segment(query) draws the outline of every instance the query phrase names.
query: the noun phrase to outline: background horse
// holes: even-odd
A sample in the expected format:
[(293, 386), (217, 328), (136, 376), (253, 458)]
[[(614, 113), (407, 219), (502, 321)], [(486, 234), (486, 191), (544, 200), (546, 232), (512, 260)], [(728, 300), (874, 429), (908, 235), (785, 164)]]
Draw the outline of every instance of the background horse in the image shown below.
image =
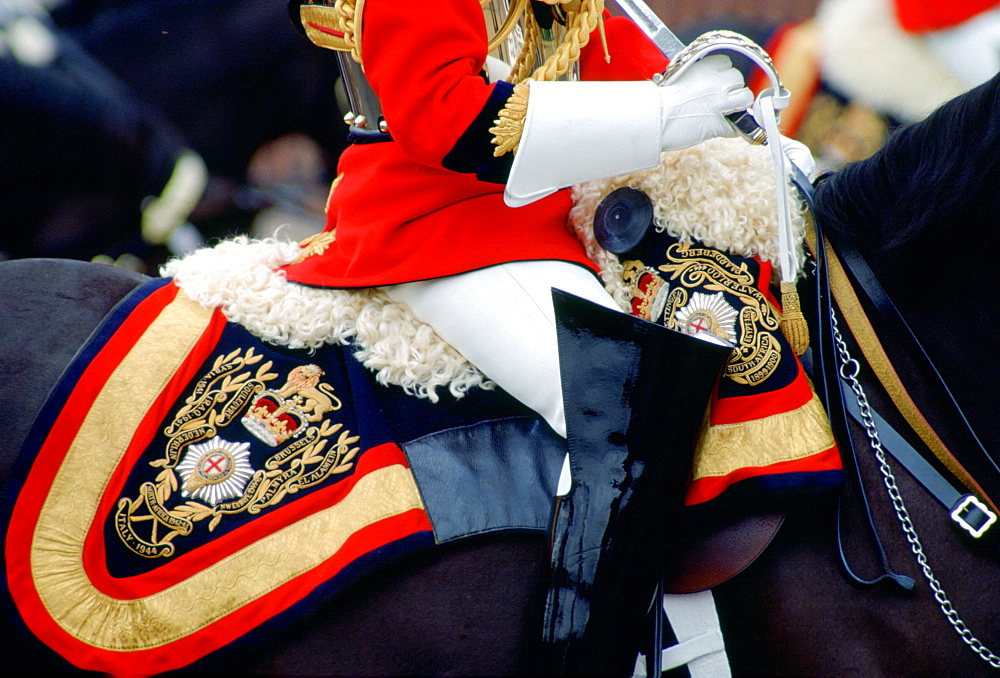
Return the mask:
[[(991, 271), (999, 235), (994, 224), (1000, 205), (994, 186), (1000, 160), (1000, 130), (995, 115), (1000, 99), (1000, 78), (949, 103), (925, 121), (902, 131), (879, 154), (822, 182), (816, 192), (817, 218), (834, 235), (854, 238), (941, 371), (987, 451), (998, 448), (1000, 435), (989, 408), (998, 370), (990, 360), (1000, 322), (991, 311), (999, 286)], [(898, 522), (874, 458), (860, 454), (857, 464), (891, 568), (918, 581), (912, 593), (886, 584), (865, 588), (849, 584), (836, 557), (837, 533), (842, 533), (850, 566), (865, 578), (877, 575), (882, 564), (857, 516), (860, 486), (850, 482), (842, 495), (843, 524), (837, 529), (838, 499), (825, 496), (791, 509), (774, 542), (752, 566), (714, 591), (735, 675), (986, 675), (990, 670), (942, 614)], [(392, 566), (288, 628), (266, 628), (252, 635), (250, 644), (209, 657), (194, 668), (249, 673), (528, 673), (536, 671), (547, 554), (541, 535), (509, 535), (462, 542)], [(28, 261), (0, 264), (5, 325), (0, 358), (4, 444), (2, 479), (6, 485), (13, 454), (52, 381), (105, 311), (141, 279), (110, 268), (64, 262)], [(929, 566), (974, 636), (994, 650), (1000, 645), (995, 586), (1000, 566), (990, 544), (970, 547), (932, 498), (907, 472), (894, 467), (895, 479)], [(967, 437), (938, 411), (938, 396), (908, 364), (896, 367), (944, 441), (965, 461)], [(4, 637), (26, 651), (4, 654), (3, 669), (48, 672), (68, 667), (33, 640), (5, 628)], [(866, 369), (860, 375), (872, 404), (898, 427), (901, 420)], [(996, 477), (978, 479), (990, 495), (997, 496)], [(851, 435), (863, 450), (864, 433), (852, 425)]]
[[(0, 133), (0, 219), (8, 226), (0, 236), (0, 258), (127, 256), (151, 274), (170, 254), (160, 241), (143, 240), (137, 225), (150, 200), (165, 190), (179, 160), (192, 152), (204, 162), (207, 186), (189, 178), (179, 219), (190, 221), (205, 238), (249, 231), (259, 213), (280, 205), (284, 220), (314, 232), (323, 226), (322, 210), (338, 156), (346, 146), (346, 130), (337, 98), (339, 70), (335, 53), (316, 48), (295, 31), (284, 3), (84, 0), (43, 3), (58, 6), (50, 16), (34, 4), (0, 1), (0, 108), (6, 125)], [(14, 36), (31, 33), (20, 48)]]

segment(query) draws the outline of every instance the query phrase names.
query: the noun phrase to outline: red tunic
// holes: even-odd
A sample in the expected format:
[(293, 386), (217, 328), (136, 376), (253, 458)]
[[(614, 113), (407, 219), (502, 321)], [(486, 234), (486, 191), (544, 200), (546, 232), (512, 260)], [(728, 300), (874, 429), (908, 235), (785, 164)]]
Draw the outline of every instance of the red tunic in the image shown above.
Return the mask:
[[(337, 172), (342, 177), (333, 194), (327, 216), (326, 230), (336, 229), (336, 240), (323, 252), (284, 268), (289, 280), (324, 287), (370, 287), (441, 277), (518, 260), (563, 260), (595, 268), (566, 224), (571, 202), (567, 189), (519, 209), (506, 206), (503, 200), (504, 185), (476, 178), (493, 164), (491, 138), (482, 120), (494, 120), (505, 99), (481, 75), (487, 52), (487, 37), (483, 12), (477, 0), (440, 0), (415, 6), (394, 0), (368, 0), (364, 7), (362, 57), (366, 75), (381, 104), (393, 141), (352, 146), (342, 154)], [(614, 71), (602, 66), (596, 79), (645, 79), (664, 68), (666, 61), (649, 42), (635, 44), (638, 28), (621, 18), (608, 21), (609, 44), (620, 44), (621, 68)], [(602, 52), (596, 34), (586, 50)]]

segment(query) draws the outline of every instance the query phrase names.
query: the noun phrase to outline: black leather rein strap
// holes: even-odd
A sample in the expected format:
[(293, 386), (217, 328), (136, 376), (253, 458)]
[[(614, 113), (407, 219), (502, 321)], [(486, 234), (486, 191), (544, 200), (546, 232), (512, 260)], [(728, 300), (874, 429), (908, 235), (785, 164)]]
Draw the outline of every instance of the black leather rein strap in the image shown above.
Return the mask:
[[(974, 495), (961, 493), (886, 421), (873, 409), (870, 415), (883, 449), (887, 451), (943, 506), (947, 509), (952, 520), (974, 538), (979, 538), (997, 521), (997, 516)], [(849, 385), (842, 381), (841, 387), (847, 412), (861, 427), (867, 427), (860, 408)]]
[[(979, 439), (938, 370), (853, 243), (846, 238), (831, 238), (830, 243), (844, 268), (855, 282), (854, 288), (862, 293), (878, 314), (879, 326), (894, 346), (900, 346), (932, 388), (944, 396), (940, 407), (952, 410), (954, 421), (960, 422), (973, 448), (968, 452), (978, 454), (987, 462), (986, 467), (991, 468), (1000, 476), (1000, 470)], [(965, 487), (978, 496), (996, 513), (996, 507), (992, 500), (940, 440), (914, 405), (893, 371), (891, 375), (897, 383), (886, 383), (887, 379), (873, 363), (864, 344), (880, 343), (872, 327), (862, 328), (872, 335), (867, 342), (859, 333), (859, 328), (848, 319), (849, 325), (869, 361), (904, 416), (913, 425), (912, 417), (919, 417), (921, 426), (913, 426), (915, 430), (941, 462)], [(914, 411), (906, 412), (907, 405)], [(903, 403), (897, 398), (903, 396)]]
[(857, 575), (848, 561), (842, 538), (843, 493), (838, 498), (836, 517), (836, 532), (839, 560), (844, 575), (857, 586), (870, 587), (885, 583), (898, 585), (902, 590), (912, 590), (915, 583), (912, 578), (895, 572), (889, 563), (871, 512), (857, 460), (857, 453), (848, 429), (846, 404), (840, 386), (840, 374), (833, 325), (833, 293), (830, 282), (830, 269), (822, 226), (816, 216), (812, 185), (804, 174), (793, 164), (791, 177), (806, 205), (808, 213), (813, 216), (813, 233), (807, 233), (807, 244), (813, 255), (815, 263), (814, 309), (810, 319), (811, 347), (802, 358), (804, 367), (811, 375), (817, 392), (825, 407), (845, 464), (845, 471), (853, 473), (871, 541), (877, 553), (883, 573), (872, 579), (865, 579)]

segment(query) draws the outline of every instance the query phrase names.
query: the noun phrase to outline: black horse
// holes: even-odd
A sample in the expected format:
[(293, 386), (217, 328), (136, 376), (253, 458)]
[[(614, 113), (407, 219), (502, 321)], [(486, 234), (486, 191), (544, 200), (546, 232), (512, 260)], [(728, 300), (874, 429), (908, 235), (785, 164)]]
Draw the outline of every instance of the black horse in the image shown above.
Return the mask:
[[(858, 482), (850, 482), (842, 494), (789, 512), (774, 542), (749, 568), (714, 590), (733, 672), (737, 675), (987, 675), (1000, 661), (993, 653), (1000, 645), (993, 580), (1000, 571), (994, 536), (975, 543), (954, 526), (946, 512), (909, 472), (888, 461), (914, 534), (903, 534), (878, 461), (866, 450), (867, 434), (852, 422), (849, 433), (857, 448)], [(990, 497), (997, 497), (1000, 483), (992, 463), (973, 454), (974, 434), (985, 451), (998, 449), (1000, 435), (989, 406), (997, 372), (989, 360), (1000, 320), (990, 312), (1000, 281), (991, 271), (999, 236), (992, 222), (1000, 213), (1000, 198), (994, 188), (1000, 161), (1000, 77), (947, 104), (923, 122), (901, 130), (880, 153), (821, 182), (815, 193), (816, 217), (833, 241), (853, 241), (870, 264), (941, 374), (974, 433), (968, 433), (919, 364), (902, 357), (892, 339), (882, 338), (900, 376), (929, 421)], [(252, 646), (216, 653), (191, 669), (253, 673), (499, 674), (536, 672), (548, 551), (542, 535), (514, 535), (463, 541), (390, 566), (290, 628), (254, 635)], [(75, 263), (36, 260), (4, 263), (0, 269), (5, 308), (2, 358), (3, 480), (6, 486), (14, 453), (51, 385), (90, 330), (116, 301), (143, 279), (113, 269)], [(25, 652), (5, 654), (4, 669), (45, 672), (70, 668), (30, 637), (4, 631)], [(917, 447), (921, 446), (867, 367), (858, 374), (871, 405)], [(854, 578), (873, 578), (888, 569), (896, 572), (896, 580), (865, 586), (848, 577), (837, 553), (838, 540)], [(885, 553), (881, 556), (863, 517), (863, 492)], [(838, 326), (851, 355), (860, 356), (838, 310)], [(906, 590), (907, 577), (917, 581), (915, 590)]]
[[(995, 465), (976, 450), (1000, 450), (1000, 434), (992, 405), (997, 378), (990, 359), (1000, 322), (994, 310), (1000, 289), (1000, 278), (991, 272), (1000, 235), (994, 225), (1000, 212), (1000, 196), (994, 187), (998, 173), (1000, 78), (947, 103), (925, 120), (897, 132), (881, 152), (820, 182), (816, 191), (817, 219), (832, 239), (856, 246), (940, 373), (968, 425), (900, 338), (883, 334), (880, 339), (893, 360), (896, 371), (940, 436), (992, 498), (1000, 487)], [(995, 545), (975, 544), (949, 521), (946, 510), (889, 457), (889, 464), (919, 539), (904, 536), (866, 434), (852, 421), (851, 434), (861, 452), (856, 460), (891, 567), (918, 581), (912, 593), (886, 583), (873, 587), (851, 586), (834, 556), (837, 507), (815, 514), (791, 512), (774, 545), (746, 573), (715, 590), (732, 655), (740, 671), (769, 674), (980, 675), (992, 669), (969, 649), (980, 641), (995, 652), (999, 642), (995, 596), (986, 582), (999, 573)], [(844, 518), (847, 560), (868, 578), (884, 571), (866, 530)], [(872, 405), (912, 441), (916, 439), (866, 366), (860, 376)], [(949, 623), (917, 560), (919, 543), (936, 579), (948, 595), (968, 631)], [(862, 358), (839, 310), (839, 326), (855, 358)], [(841, 502), (850, 509), (859, 507), (858, 487), (851, 484)], [(880, 317), (865, 302), (872, 319)], [(800, 597), (789, 591), (812, 591)], [(983, 651), (996, 667), (998, 659)]]

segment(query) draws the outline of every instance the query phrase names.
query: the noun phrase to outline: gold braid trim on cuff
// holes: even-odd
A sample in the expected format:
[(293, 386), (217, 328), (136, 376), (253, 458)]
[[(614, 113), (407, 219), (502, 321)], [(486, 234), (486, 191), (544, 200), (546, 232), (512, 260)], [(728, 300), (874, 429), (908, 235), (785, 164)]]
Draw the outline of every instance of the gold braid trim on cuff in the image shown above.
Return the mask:
[(521, 137), (528, 104), (529, 86), (525, 83), (519, 83), (514, 86), (514, 91), (499, 114), (494, 126), (488, 131), (495, 136), (491, 142), (498, 147), (494, 151), (494, 157), (499, 157), (509, 152), (516, 152)]

